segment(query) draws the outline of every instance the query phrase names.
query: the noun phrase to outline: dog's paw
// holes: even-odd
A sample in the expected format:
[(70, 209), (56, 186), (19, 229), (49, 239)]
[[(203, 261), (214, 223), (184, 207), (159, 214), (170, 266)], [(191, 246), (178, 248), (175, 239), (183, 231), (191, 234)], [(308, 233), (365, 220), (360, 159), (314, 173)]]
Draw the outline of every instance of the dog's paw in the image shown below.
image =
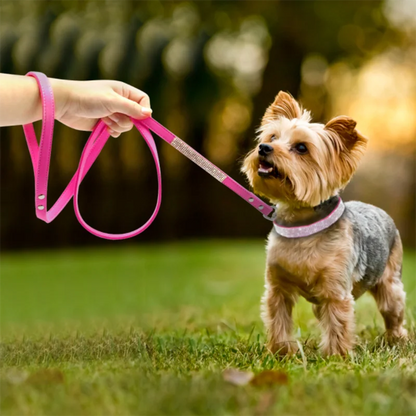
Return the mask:
[(287, 355), (291, 355), (295, 354), (298, 350), (298, 346), (296, 342), (297, 341), (284, 341), (280, 342), (269, 342), (267, 346), (268, 350), (274, 355), (278, 355), (282, 356)]
[(406, 341), (408, 338), (408, 333), (406, 329), (402, 327), (401, 327), (394, 330), (388, 331), (386, 333), (386, 337), (389, 343), (394, 343)]
[(320, 350), (323, 357), (338, 356), (344, 357), (348, 355), (348, 350), (339, 348), (333, 348), (327, 349), (329, 348), (325, 348)]
[(320, 345), (320, 349), (322, 356), (327, 357), (331, 356), (335, 356), (337, 355), (343, 357), (348, 356), (349, 352), (353, 350), (353, 344), (348, 344), (348, 345), (340, 343), (332, 343), (328, 344)]

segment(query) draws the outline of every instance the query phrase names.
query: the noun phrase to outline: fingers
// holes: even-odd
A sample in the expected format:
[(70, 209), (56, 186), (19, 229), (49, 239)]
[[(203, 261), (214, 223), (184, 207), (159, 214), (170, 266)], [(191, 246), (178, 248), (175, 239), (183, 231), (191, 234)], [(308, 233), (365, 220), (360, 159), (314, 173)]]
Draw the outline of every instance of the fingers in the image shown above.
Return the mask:
[(128, 84), (123, 83), (122, 86), (121, 95), (126, 98), (130, 100), (134, 101), (141, 105), (141, 106), (146, 108), (150, 108), (150, 99), (148, 95), (142, 91)]
[(117, 83), (113, 88), (115, 95), (114, 99), (111, 102), (112, 111), (122, 113), (137, 119), (143, 119), (149, 117), (152, 113), (150, 106), (150, 100), (147, 94), (125, 83)]
[(149, 117), (153, 111), (147, 107), (143, 107), (136, 102), (116, 94), (116, 96), (111, 102), (110, 106), (111, 106), (110, 110), (113, 112), (116, 112), (124, 114), (137, 119), (143, 119)]
[(122, 133), (130, 130), (133, 126), (131, 119), (127, 116), (123, 114), (118, 113), (114, 113), (109, 116), (102, 119), (104, 123), (108, 126), (108, 130), (111, 136), (118, 137)]

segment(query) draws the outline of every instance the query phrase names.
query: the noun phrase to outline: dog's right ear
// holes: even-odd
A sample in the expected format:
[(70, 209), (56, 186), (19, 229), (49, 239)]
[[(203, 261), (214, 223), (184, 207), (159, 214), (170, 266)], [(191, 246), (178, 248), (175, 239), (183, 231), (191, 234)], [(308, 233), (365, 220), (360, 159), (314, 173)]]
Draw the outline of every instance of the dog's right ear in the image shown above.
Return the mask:
[(274, 101), (267, 109), (264, 115), (262, 120), (262, 124), (275, 120), (280, 117), (284, 117), (290, 120), (296, 118), (300, 118), (302, 115), (302, 110), (298, 102), (289, 94), (280, 90)]

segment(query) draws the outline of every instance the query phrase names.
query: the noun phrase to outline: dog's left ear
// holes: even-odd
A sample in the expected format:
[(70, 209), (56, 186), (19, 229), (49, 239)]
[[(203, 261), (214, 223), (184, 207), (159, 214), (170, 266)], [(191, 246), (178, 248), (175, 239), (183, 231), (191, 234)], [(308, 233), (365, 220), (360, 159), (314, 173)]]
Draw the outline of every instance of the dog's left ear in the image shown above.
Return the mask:
[(355, 171), (364, 153), (368, 140), (365, 136), (358, 132), (355, 128), (357, 124), (354, 120), (346, 116), (338, 116), (329, 121), (325, 126), (324, 129), (332, 142), (339, 156), (339, 164), (335, 164), (340, 175), (341, 182), (345, 184), (349, 181), (352, 175)]
[(354, 146), (359, 145), (365, 145), (368, 139), (363, 136), (355, 129), (357, 122), (347, 116), (338, 116), (329, 121), (325, 126), (325, 129), (334, 132), (338, 135), (346, 149), (351, 150)]

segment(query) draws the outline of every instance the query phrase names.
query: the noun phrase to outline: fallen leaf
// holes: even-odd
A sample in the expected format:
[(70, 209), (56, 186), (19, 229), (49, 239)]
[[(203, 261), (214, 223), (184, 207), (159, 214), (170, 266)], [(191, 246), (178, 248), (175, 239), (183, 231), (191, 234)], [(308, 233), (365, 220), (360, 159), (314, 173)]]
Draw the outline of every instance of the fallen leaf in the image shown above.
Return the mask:
[(266, 370), (262, 372), (257, 374), (251, 379), (250, 383), (255, 386), (261, 386), (280, 385), (284, 385), (288, 384), (288, 374), (282, 371), (270, 370)]
[(242, 385), (246, 385), (253, 379), (254, 375), (252, 372), (247, 371), (243, 371), (235, 369), (230, 368), (225, 370), (224, 369), (223, 376), (224, 380), (232, 384), (242, 386)]
[(5, 377), (6, 379), (9, 383), (17, 385), (23, 383), (28, 377), (28, 372), (26, 371), (15, 368), (11, 368), (6, 372)]
[(60, 370), (56, 369), (43, 369), (31, 374), (27, 379), (27, 383), (38, 384), (60, 384), (64, 382), (64, 374)]

